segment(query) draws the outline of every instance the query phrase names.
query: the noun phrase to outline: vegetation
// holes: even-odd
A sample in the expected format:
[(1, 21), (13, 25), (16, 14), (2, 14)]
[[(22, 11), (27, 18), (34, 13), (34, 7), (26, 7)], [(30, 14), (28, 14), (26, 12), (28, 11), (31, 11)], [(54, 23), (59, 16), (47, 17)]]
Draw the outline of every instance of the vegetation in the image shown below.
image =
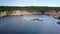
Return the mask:
[(6, 11), (7, 14), (12, 14), (12, 11)]
[(60, 7), (53, 7), (41, 6), (28, 6), (24, 7), (14, 6), (0, 6), (0, 12), (4, 11), (8, 11), (6, 12), (10, 14), (10, 12), (11, 14), (13, 10), (24, 10), (22, 9), (29, 11), (27, 12), (37, 11), (41, 11), (42, 13), (48, 10), (53, 10), (57, 11), (60, 10)]

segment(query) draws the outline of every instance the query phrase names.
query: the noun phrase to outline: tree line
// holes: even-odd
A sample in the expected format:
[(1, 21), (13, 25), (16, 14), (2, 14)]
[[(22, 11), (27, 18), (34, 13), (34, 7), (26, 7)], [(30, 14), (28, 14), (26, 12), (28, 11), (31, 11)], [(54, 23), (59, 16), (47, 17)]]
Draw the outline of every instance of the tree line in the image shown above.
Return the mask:
[(6, 11), (11, 12), (14, 10), (27, 10), (29, 12), (34, 11), (38, 11), (43, 13), (44, 12), (48, 10), (52, 10), (59, 11), (60, 9), (60, 7), (54, 7), (42, 6), (28, 6), (24, 7), (16, 6), (0, 6), (0, 12)]

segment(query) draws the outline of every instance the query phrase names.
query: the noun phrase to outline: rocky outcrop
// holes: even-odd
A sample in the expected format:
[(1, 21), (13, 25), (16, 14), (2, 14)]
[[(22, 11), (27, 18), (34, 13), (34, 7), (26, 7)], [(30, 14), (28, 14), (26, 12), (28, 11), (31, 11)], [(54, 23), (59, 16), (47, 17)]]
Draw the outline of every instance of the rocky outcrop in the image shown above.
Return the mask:
[(25, 10), (13, 10), (13, 13), (10, 15), (21, 15), (32, 14), (30, 13)]
[(58, 16), (59, 21), (60, 19), (60, 11), (57, 12)]
[(0, 16), (1, 17), (2, 17), (1, 13)]
[(60, 17), (60, 11), (57, 12)]
[(42, 13), (41, 12), (37, 12), (33, 11), (32, 14), (35, 15), (41, 15)]
[(22, 14), (20, 10), (13, 10), (13, 13), (10, 15), (21, 15)]
[(49, 10), (46, 12), (44, 12), (44, 14), (49, 15), (56, 15), (57, 13), (57, 12), (53, 10)]
[(50, 16), (51, 17), (58, 18), (60, 21), (60, 11), (57, 12), (53, 10), (49, 10), (49, 11), (43, 13), (46, 15)]
[(7, 13), (5, 11), (0, 13), (0, 17), (3, 17), (7, 15)]
[(57, 15), (57, 12), (53, 10), (49, 10), (45, 12), (44, 13), (44, 14), (49, 16), (53, 17)]
[(32, 13), (30, 13), (25, 10), (21, 10), (22, 15), (30, 14)]

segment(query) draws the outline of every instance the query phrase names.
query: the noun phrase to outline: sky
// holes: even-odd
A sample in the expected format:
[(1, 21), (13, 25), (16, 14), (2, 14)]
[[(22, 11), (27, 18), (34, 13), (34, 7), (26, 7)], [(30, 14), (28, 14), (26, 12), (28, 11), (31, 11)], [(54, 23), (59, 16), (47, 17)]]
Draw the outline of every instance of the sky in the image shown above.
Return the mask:
[(0, 6), (52, 6), (55, 7), (53, 6), (60, 7), (60, 0), (0, 0)]

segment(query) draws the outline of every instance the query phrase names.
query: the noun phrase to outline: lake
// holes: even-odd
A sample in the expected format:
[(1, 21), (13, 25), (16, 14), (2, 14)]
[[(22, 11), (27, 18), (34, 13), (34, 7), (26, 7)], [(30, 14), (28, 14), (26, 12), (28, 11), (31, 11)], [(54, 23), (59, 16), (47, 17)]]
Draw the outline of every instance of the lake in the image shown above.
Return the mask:
[[(0, 34), (60, 34), (60, 25), (59, 25), (56, 23), (60, 21), (60, 20), (50, 17), (46, 15), (26, 15), (24, 16), (10, 16), (2, 18), (0, 18)], [(28, 18), (33, 18), (31, 19), (36, 18), (40, 18), (44, 21), (26, 21), (22, 18), (30, 19)]]

